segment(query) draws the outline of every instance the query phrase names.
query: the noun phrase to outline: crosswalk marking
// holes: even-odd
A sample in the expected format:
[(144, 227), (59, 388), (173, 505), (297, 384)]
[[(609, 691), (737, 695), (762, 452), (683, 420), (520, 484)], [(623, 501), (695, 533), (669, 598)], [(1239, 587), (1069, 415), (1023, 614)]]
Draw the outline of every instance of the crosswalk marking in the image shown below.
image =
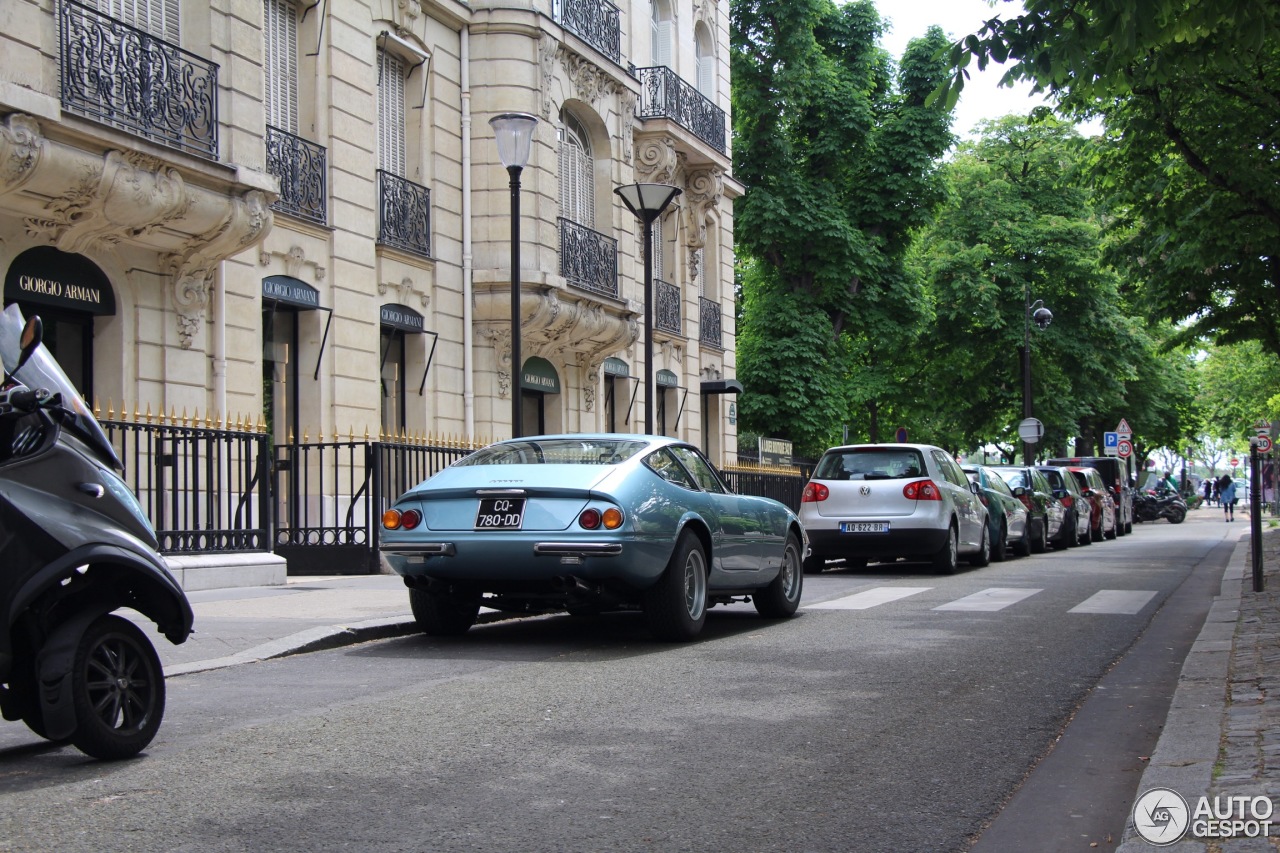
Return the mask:
[(1042, 591), (1042, 589), (1014, 588), (990, 588), (934, 608), (934, 610), (955, 611), (970, 611), (991, 612), (998, 611)]
[(1067, 612), (1074, 613), (1135, 615), (1158, 593), (1148, 590), (1101, 590)]
[(832, 600), (806, 606), (806, 609), (820, 609), (863, 610), (923, 592), (931, 587), (879, 587)]

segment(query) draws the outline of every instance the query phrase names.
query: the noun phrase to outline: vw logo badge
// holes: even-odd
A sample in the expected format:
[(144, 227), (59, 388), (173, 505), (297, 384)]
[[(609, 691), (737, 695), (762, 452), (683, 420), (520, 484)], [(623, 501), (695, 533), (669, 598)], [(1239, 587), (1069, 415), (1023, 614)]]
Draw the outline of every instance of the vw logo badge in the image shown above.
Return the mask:
[(871, 494), (871, 487), (866, 485), (860, 486), (860, 494), (865, 496)]

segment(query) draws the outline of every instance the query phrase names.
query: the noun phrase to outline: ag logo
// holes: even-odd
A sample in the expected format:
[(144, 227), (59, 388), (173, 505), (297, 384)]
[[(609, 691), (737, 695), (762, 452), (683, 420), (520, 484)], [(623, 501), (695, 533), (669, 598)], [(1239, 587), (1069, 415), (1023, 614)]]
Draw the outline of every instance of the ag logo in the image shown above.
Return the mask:
[(866, 485), (860, 486), (860, 494), (865, 496), (871, 494), (871, 487)]
[(1132, 819), (1135, 830), (1142, 839), (1156, 846), (1166, 846), (1176, 843), (1185, 835), (1190, 823), (1190, 812), (1184, 798), (1173, 790), (1161, 787), (1148, 790), (1135, 802)]

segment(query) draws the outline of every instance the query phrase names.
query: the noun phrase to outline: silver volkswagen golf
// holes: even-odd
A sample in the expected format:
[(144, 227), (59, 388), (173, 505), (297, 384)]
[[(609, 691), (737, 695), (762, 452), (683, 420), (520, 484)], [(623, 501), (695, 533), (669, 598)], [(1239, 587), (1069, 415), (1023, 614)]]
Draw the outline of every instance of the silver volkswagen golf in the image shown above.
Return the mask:
[(799, 514), (811, 545), (804, 564), (806, 573), (822, 572), (828, 559), (843, 558), (850, 567), (862, 567), (870, 560), (929, 560), (940, 573), (955, 573), (961, 554), (975, 567), (986, 566), (990, 559), (990, 542), (986, 512), (974, 486), (947, 452), (933, 445), (895, 444), (844, 445), (827, 450), (819, 461), (810, 482), (805, 487)]

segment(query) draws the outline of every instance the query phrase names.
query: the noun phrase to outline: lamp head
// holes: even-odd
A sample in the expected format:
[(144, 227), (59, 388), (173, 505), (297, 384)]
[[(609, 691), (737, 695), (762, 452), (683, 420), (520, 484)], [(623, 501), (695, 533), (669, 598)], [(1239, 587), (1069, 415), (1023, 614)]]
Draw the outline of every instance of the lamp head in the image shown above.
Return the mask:
[(1053, 315), (1051, 311), (1045, 307), (1040, 307), (1033, 312), (1032, 319), (1036, 326), (1041, 330), (1048, 328), (1052, 321)]
[(489, 122), (493, 128), (500, 158), (507, 169), (514, 167), (522, 169), (526, 166), (529, 158), (533, 134), (538, 121), (536, 116), (525, 113), (504, 113), (494, 116)]

